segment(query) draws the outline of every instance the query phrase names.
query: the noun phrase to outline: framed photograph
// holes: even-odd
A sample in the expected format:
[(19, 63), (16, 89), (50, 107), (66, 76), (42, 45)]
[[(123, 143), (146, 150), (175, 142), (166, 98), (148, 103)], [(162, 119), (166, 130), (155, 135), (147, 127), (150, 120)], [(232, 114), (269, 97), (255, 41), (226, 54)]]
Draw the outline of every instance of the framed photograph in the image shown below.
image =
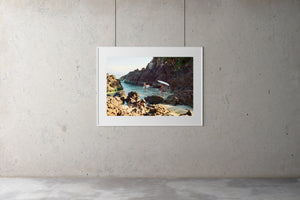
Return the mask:
[(97, 125), (100, 126), (203, 126), (203, 47), (98, 47), (98, 74)]

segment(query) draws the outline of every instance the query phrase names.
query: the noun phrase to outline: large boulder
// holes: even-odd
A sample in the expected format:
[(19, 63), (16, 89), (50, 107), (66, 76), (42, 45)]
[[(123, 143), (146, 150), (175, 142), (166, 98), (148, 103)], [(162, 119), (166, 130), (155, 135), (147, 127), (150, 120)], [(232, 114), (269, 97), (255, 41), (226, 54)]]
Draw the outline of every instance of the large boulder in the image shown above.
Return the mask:
[(121, 90), (123, 90), (123, 88), (120, 80), (115, 77), (114, 75), (109, 75), (107, 72), (107, 92), (111, 92)]
[(149, 96), (145, 97), (145, 100), (148, 102), (146, 103), (153, 104), (158, 104), (163, 102), (164, 101), (164, 97), (156, 95), (151, 95), (153, 96)]
[(189, 106), (193, 107), (193, 90), (182, 90), (184, 91), (180, 91), (175, 94), (176, 96), (179, 100), (179, 104), (185, 105), (189, 105)]
[(179, 104), (179, 100), (177, 96), (175, 95), (169, 95), (165, 100), (164, 102), (167, 104), (175, 105)]
[(129, 107), (130, 106), (137, 106), (137, 103), (141, 101), (141, 100), (138, 93), (133, 91), (131, 92), (129, 92), (127, 96), (126, 101)]

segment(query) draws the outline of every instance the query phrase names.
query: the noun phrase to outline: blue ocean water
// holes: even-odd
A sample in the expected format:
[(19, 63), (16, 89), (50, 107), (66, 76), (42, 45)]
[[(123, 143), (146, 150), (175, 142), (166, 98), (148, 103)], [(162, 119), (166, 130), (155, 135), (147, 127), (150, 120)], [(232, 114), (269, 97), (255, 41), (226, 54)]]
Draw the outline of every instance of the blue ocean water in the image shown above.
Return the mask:
[(154, 88), (150, 86), (150, 87), (145, 90), (143, 87), (144, 86), (135, 85), (127, 83), (126, 83), (123, 81), (121, 81), (122, 86), (126, 93), (127, 96), (129, 92), (134, 91), (138, 92), (140, 96), (140, 98), (145, 98), (146, 96), (157, 95), (162, 96), (163, 96), (165, 98), (174, 93), (171, 93), (169, 88), (167, 87), (169, 86), (164, 86), (164, 90), (163, 95), (161, 93), (161, 92), (160, 88)]

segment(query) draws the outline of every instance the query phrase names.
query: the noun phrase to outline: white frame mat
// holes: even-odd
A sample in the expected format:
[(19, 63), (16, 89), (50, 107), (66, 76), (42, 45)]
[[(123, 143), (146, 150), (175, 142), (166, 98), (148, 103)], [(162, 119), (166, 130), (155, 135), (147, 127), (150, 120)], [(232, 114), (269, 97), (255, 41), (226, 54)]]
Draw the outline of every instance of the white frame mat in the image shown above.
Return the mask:
[[(203, 126), (203, 54), (203, 47), (98, 47), (98, 63), (97, 70), (98, 78), (97, 85), (98, 83), (97, 100), (97, 126)], [(107, 116), (106, 111), (106, 71), (105, 66), (107, 57), (145, 57), (143, 56), (162, 57), (193, 57), (193, 103), (193, 116)]]

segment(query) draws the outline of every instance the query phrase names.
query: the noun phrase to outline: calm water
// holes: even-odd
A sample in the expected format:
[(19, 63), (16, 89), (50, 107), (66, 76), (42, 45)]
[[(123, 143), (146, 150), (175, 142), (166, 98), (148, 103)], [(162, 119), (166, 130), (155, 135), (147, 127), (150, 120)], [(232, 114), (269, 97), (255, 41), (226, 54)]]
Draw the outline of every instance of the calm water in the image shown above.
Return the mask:
[(156, 95), (163, 96), (165, 98), (166, 98), (173, 93), (168, 92), (170, 91), (169, 90), (168, 86), (164, 86), (164, 91), (163, 95), (161, 95), (161, 90), (158, 88), (154, 88), (150, 86), (150, 87), (145, 90), (143, 87), (144, 86), (140, 86), (126, 83), (123, 81), (121, 81), (121, 83), (126, 93), (127, 96), (129, 92), (134, 91), (138, 92), (141, 98), (145, 98), (147, 96)]

